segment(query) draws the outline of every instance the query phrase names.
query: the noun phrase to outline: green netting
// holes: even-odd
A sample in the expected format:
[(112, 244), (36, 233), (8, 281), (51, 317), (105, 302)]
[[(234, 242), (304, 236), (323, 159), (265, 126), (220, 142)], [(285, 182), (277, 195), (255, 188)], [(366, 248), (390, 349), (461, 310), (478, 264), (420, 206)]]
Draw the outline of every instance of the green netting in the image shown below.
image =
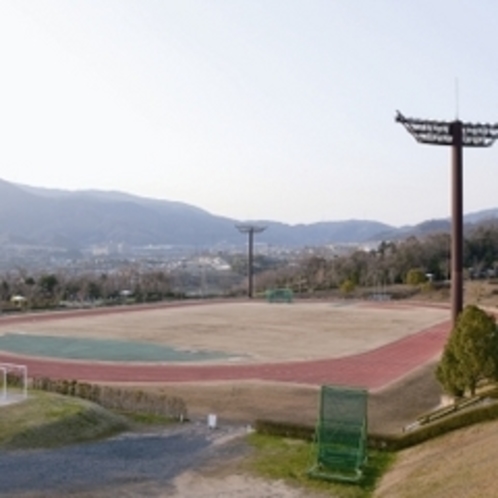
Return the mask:
[(291, 289), (281, 288), (277, 289), (270, 289), (266, 291), (266, 298), (269, 303), (282, 302), (291, 303), (293, 299), (293, 293)]
[(320, 406), (315, 438), (316, 445), (315, 452), (315, 462), (310, 471), (311, 476), (334, 480), (358, 481), (362, 475), (362, 469), (367, 457), (366, 449), (367, 429), (367, 398), (368, 394), (366, 390), (331, 386), (322, 386), (320, 397)]

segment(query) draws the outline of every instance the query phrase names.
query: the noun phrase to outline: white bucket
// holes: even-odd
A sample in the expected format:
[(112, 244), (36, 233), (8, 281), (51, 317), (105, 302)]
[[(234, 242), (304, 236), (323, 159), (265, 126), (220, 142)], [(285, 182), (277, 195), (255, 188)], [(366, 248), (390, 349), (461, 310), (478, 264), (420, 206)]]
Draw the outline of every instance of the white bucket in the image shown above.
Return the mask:
[(207, 422), (208, 428), (213, 429), (215, 429), (217, 424), (217, 418), (216, 414), (209, 414), (207, 418)]

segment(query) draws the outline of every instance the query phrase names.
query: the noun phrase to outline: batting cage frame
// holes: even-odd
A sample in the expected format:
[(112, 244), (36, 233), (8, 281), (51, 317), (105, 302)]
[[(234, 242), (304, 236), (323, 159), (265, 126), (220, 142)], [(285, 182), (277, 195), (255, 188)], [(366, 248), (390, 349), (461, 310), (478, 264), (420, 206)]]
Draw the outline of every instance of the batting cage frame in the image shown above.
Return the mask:
[(326, 385), (321, 387), (319, 413), (316, 427), (314, 445), (314, 463), (308, 472), (311, 477), (332, 480), (351, 482), (358, 482), (363, 477), (363, 468), (367, 460), (367, 413), (368, 391), (360, 388), (350, 388)]

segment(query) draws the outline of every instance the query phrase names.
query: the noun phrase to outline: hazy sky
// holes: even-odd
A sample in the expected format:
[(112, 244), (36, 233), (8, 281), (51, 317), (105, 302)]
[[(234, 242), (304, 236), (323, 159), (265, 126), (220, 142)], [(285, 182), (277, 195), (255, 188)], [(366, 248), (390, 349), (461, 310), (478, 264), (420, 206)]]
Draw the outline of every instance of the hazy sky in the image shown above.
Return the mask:
[[(498, 29), (498, 2), (492, 0), (60, 0), (0, 0), (0, 178), (14, 182), (54, 188), (118, 190), (150, 197), (182, 201), (237, 219), (271, 219), (293, 223), (357, 218), (374, 219), (398, 225), (450, 215), (450, 148), (419, 145), (394, 119), (396, 108), (408, 116), (452, 120), (457, 113), (455, 82), (458, 77), (460, 119), (467, 121), (498, 122)], [(498, 206), (498, 144), (490, 149), (465, 150), (465, 212)]]

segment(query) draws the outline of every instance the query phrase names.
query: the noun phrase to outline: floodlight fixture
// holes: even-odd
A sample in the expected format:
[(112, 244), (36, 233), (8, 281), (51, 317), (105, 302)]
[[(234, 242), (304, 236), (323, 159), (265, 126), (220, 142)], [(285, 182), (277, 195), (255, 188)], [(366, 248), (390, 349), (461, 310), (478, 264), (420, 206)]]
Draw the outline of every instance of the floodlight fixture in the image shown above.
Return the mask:
[(424, 120), (416, 118), (407, 118), (398, 110), (395, 120), (403, 125), (410, 134), (420, 143), (435, 145), (455, 145), (458, 135), (461, 135), (461, 145), (465, 147), (490, 147), (498, 137), (498, 123), (493, 124), (485, 123), (467, 123), (456, 120), (451, 122), (432, 120)]

